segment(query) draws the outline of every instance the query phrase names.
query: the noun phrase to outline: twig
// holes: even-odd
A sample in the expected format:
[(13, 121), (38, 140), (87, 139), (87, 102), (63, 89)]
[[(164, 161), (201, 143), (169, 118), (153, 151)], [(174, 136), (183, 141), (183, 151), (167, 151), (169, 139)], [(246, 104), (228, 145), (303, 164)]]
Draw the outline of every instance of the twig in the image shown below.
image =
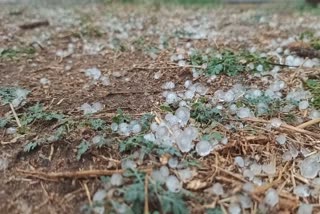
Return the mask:
[(229, 175), (243, 182), (247, 182), (245, 179), (238, 175), (227, 170), (223, 169), (216, 165), (211, 165), (214, 167), (218, 170), (224, 172), (224, 173)]
[[(84, 178), (89, 178), (101, 176), (106, 176), (111, 175), (117, 173), (123, 173), (126, 171), (124, 170), (89, 170), (70, 172), (71, 171), (63, 172), (49, 172), (34, 171), (36, 170), (30, 171), (21, 169), (17, 169), (17, 172), (19, 172), (26, 175), (27, 176), (33, 177), (45, 180), (54, 180), (64, 178), (71, 178), (75, 179)], [(145, 168), (141, 169), (138, 169), (138, 171), (148, 173), (152, 171), (152, 168)]]
[(18, 126), (19, 127), (21, 127), (22, 126), (18, 117), (12, 104), (10, 103), (9, 102), (10, 107), (15, 119)]
[(47, 26), (49, 25), (49, 21), (45, 20), (43, 21), (37, 21), (29, 23), (26, 23), (19, 26), (20, 28), (25, 30), (30, 29), (32, 29), (43, 26)]
[(320, 123), (320, 118), (315, 118), (317, 119), (313, 119), (304, 123), (301, 124), (296, 127), (297, 128), (303, 129), (307, 127), (315, 124)]
[(145, 188), (144, 186), (145, 190), (144, 188), (145, 195), (144, 193), (145, 198), (144, 203), (145, 201), (144, 206), (144, 214), (149, 214), (149, 206), (148, 202), (149, 204), (148, 197), (148, 181), (149, 179), (147, 174), (145, 177)]
[(89, 202), (90, 206), (92, 206), (92, 202), (90, 192), (88, 187), (86, 183), (83, 182), (82, 184), (84, 188)]
[[(297, 132), (303, 134), (309, 135), (317, 138), (320, 138), (320, 134), (314, 133), (310, 131), (305, 130), (300, 128), (285, 124), (281, 124), (280, 127), (291, 131)], [(247, 118), (243, 119), (243, 120), (255, 122), (265, 123), (269, 123), (270, 122), (262, 119), (254, 118)]]

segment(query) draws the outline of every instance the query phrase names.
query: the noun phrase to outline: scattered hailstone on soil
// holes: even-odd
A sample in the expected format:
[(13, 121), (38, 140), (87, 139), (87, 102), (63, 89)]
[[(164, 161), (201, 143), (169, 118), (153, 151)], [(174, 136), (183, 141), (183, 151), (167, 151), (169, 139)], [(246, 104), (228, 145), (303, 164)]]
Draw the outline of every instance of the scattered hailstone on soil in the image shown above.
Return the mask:
[(103, 136), (99, 135), (97, 135), (92, 138), (92, 143), (95, 145), (103, 145), (106, 141), (106, 140)]
[(308, 108), (309, 106), (309, 102), (305, 100), (300, 102), (299, 103), (299, 110), (304, 110)]
[(205, 156), (209, 155), (212, 149), (212, 144), (211, 146), (210, 142), (206, 141), (199, 141), (201, 142), (197, 143), (196, 148), (196, 150), (199, 156)]
[(286, 135), (282, 134), (280, 136), (279, 134), (276, 138), (276, 142), (281, 145), (285, 144), (287, 139), (286, 140)]
[(95, 202), (99, 202), (101, 203), (106, 198), (107, 194), (106, 190), (102, 189), (98, 189), (100, 190), (97, 190), (95, 194), (93, 195), (93, 199), (91, 199)]
[(175, 83), (171, 81), (164, 83), (161, 88), (166, 90), (170, 90), (175, 88)]
[(254, 117), (254, 116), (250, 109), (249, 108), (241, 107), (239, 108), (238, 108), (237, 112), (237, 116), (242, 119), (245, 118), (247, 118)]
[(113, 122), (110, 127), (112, 128), (110, 129), (114, 132), (116, 132), (118, 129), (118, 124)]
[(85, 114), (90, 114), (98, 112), (102, 110), (103, 109), (103, 105), (101, 103), (97, 102), (93, 103), (91, 104), (93, 105), (87, 104), (89, 103), (84, 103), (80, 108), (83, 112)]
[(308, 118), (311, 119), (316, 119), (320, 118), (320, 111), (316, 110), (312, 110), (309, 114)]
[(177, 171), (178, 174), (181, 181), (183, 182), (187, 182), (191, 180), (193, 176), (193, 172), (188, 168), (184, 169), (182, 169)]
[(248, 182), (246, 183), (242, 186), (242, 188), (245, 192), (249, 193), (253, 192), (255, 188), (253, 183)]
[(244, 177), (250, 179), (248, 180), (252, 180), (253, 179), (255, 175), (251, 170), (247, 169), (246, 168), (243, 172), (243, 175)]
[(239, 204), (237, 203), (231, 203), (228, 208), (229, 214), (241, 214), (241, 208)]
[(110, 181), (111, 185), (116, 186), (121, 186), (123, 183), (123, 178), (121, 174), (116, 173), (112, 175)]
[(100, 78), (101, 74), (101, 72), (98, 68), (94, 67), (95, 68), (90, 68), (85, 70), (85, 75), (90, 78), (94, 80), (98, 80)]
[(46, 78), (41, 78), (40, 81), (41, 84), (44, 85), (49, 85), (50, 84), (50, 80), (49, 80)]
[(299, 197), (306, 197), (310, 196), (310, 190), (308, 186), (306, 185), (299, 185), (295, 187), (293, 191), (294, 194)]
[(270, 207), (274, 207), (277, 203), (278, 205), (279, 200), (279, 196), (277, 191), (275, 189), (271, 188), (272, 189), (269, 189), (266, 193), (264, 200), (265, 204), (269, 205)]
[(14, 107), (18, 107), (19, 105), (23, 105), (25, 102), (25, 100), (27, 96), (29, 93), (29, 91), (21, 88), (17, 88), (15, 91), (15, 98), (11, 101), (13, 102), (11, 102)]
[(244, 160), (241, 156), (237, 156), (237, 158), (236, 156), (234, 161), (236, 164), (237, 165), (242, 168), (243, 166), (244, 168)]
[(168, 162), (169, 167), (171, 168), (175, 168), (179, 165), (177, 164), (179, 163), (177, 158), (175, 158), (171, 157)]
[(102, 85), (107, 86), (109, 86), (111, 84), (110, 81), (110, 80), (109, 76), (102, 76), (100, 79)]
[(184, 87), (188, 89), (191, 85), (192, 87), (192, 81), (190, 80), (186, 80), (184, 84)]
[(6, 129), (6, 134), (15, 134), (17, 131), (18, 130), (14, 127), (10, 127)]
[(303, 177), (312, 179), (316, 177), (317, 176), (320, 169), (320, 163), (318, 163), (315, 157), (311, 156), (303, 160), (300, 165), (300, 172)]
[(249, 196), (245, 195), (240, 195), (239, 197), (239, 201), (241, 205), (242, 208), (245, 209), (251, 208), (253, 203), (251, 198)]
[(124, 159), (126, 160), (122, 160), (121, 163), (121, 167), (123, 170), (128, 169), (135, 169), (136, 167), (136, 163), (133, 161), (129, 159)]
[(290, 161), (293, 159), (292, 155), (290, 151), (285, 151), (287, 152), (284, 152), (282, 156), (282, 160), (285, 162)]
[(130, 133), (130, 128), (129, 124), (125, 123), (120, 123), (118, 127), (119, 134), (126, 136), (128, 136)]
[(301, 204), (299, 207), (298, 212), (297, 210), (297, 214), (312, 214), (313, 208), (313, 206), (309, 204)]
[(182, 185), (179, 180), (178, 180), (176, 176), (170, 175), (166, 180), (166, 186), (170, 192), (172, 192), (176, 193), (180, 191), (182, 187)]
[(142, 128), (143, 127), (139, 124), (134, 124), (131, 128), (132, 133), (136, 134), (141, 132)]
[(8, 159), (4, 158), (0, 158), (0, 171), (5, 170), (8, 168), (9, 164), (9, 163)]
[(219, 196), (224, 195), (224, 191), (223, 187), (220, 183), (216, 183), (212, 186), (211, 190), (212, 188), (212, 193), (215, 195)]
[(149, 133), (144, 135), (144, 139), (151, 142), (155, 142), (156, 140), (155, 135), (153, 133)]
[(260, 174), (262, 170), (262, 166), (261, 165), (257, 163), (254, 163), (250, 165), (250, 170), (254, 173), (252, 174), (256, 175)]
[(271, 163), (267, 164), (262, 165), (262, 172), (263, 170), (266, 174), (270, 175), (274, 175), (276, 172), (276, 167)]
[(166, 166), (161, 166), (159, 170), (162, 176), (166, 178), (167, 177), (168, 177), (170, 172), (169, 171), (168, 167)]
[(270, 121), (271, 126), (275, 128), (279, 128), (281, 126), (282, 122), (279, 118), (272, 118)]
[(275, 92), (278, 91), (279, 91), (285, 88), (286, 85), (284, 81), (280, 80), (276, 80), (278, 81), (273, 82), (269, 87), (270, 90)]
[(180, 120), (180, 124), (183, 126), (185, 126), (188, 122), (190, 118), (190, 110), (186, 107), (180, 107), (176, 110), (175, 114)]
[(225, 137), (221, 140), (221, 144), (226, 145), (228, 143), (228, 139), (229, 138)]
[(166, 103), (171, 104), (176, 103), (179, 99), (176, 93), (174, 92), (168, 92), (165, 97), (166, 97)]

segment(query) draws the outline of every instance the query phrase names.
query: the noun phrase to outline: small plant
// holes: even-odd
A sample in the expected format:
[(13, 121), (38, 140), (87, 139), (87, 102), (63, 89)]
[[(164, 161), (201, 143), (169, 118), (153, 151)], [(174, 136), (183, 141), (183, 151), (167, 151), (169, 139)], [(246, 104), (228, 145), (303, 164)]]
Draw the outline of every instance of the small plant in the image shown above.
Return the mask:
[(29, 107), (27, 112), (22, 115), (21, 122), (22, 125), (27, 125), (37, 120), (51, 121), (54, 120), (62, 120), (64, 117), (64, 115), (56, 113), (57, 112), (49, 112), (45, 111), (43, 105), (38, 103), (36, 105)]
[(0, 118), (0, 128), (4, 128), (8, 123), (8, 122), (7, 118)]
[(313, 97), (312, 102), (312, 106), (317, 109), (320, 109), (320, 81), (315, 79), (310, 79), (304, 82), (305, 86), (311, 93)]
[(312, 31), (306, 31), (302, 33), (301, 32), (299, 39), (302, 40), (307, 39), (310, 46), (315, 49), (318, 50), (320, 50), (320, 37), (318, 37), (314, 34), (316, 33)]
[(117, 112), (116, 117), (115, 115), (112, 119), (113, 122), (118, 124), (128, 122), (130, 122), (131, 118), (127, 115), (124, 114), (122, 110), (123, 109), (117, 109)]
[(17, 49), (9, 48), (5, 49), (1, 51), (0, 52), (0, 58), (11, 58), (9, 59), (15, 58), (21, 55), (32, 55), (37, 51), (34, 48), (30, 47), (26, 47), (24, 48)]
[(82, 155), (86, 153), (89, 149), (90, 147), (90, 143), (85, 140), (81, 140), (83, 141), (77, 146), (77, 160), (80, 160)]
[(17, 104), (22, 102), (29, 93), (29, 91), (18, 87), (0, 87), (0, 102), (3, 104), (7, 104), (17, 102)]
[(216, 121), (221, 122), (223, 119), (222, 114), (220, 110), (215, 108), (209, 107), (201, 100), (198, 101), (192, 104), (191, 109), (191, 117), (195, 119), (198, 122), (202, 124), (209, 124)]
[(99, 130), (105, 130), (107, 128), (106, 123), (104, 120), (98, 119), (89, 119), (89, 121), (88, 121), (90, 125), (93, 129), (98, 131)]

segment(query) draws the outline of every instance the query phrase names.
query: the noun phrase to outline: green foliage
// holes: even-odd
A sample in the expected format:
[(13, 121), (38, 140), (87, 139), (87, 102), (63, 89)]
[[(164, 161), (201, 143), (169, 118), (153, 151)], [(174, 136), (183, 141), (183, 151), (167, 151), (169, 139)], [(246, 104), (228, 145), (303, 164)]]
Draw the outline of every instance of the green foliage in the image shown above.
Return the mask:
[(306, 88), (310, 91), (313, 97), (312, 102), (312, 106), (317, 109), (320, 109), (320, 80), (314, 79), (308, 79), (304, 84)]
[(299, 38), (301, 39), (299, 40), (303, 40), (305, 39), (309, 40), (308, 42), (312, 48), (317, 49), (315, 50), (320, 50), (320, 37), (318, 37), (316, 36), (314, 31), (305, 31), (301, 33)]
[(27, 125), (37, 120), (51, 121), (54, 120), (62, 120), (64, 117), (64, 115), (56, 113), (57, 112), (49, 112), (45, 111), (42, 104), (37, 103), (36, 105), (29, 107), (27, 112), (22, 115), (21, 122), (22, 125)]
[(209, 76), (223, 74), (230, 76), (234, 76), (247, 71), (252, 71), (247, 68), (247, 64), (253, 64), (255, 68), (252, 72), (257, 72), (256, 67), (261, 64), (265, 70), (271, 68), (271, 59), (264, 57), (259, 56), (256, 54), (245, 52), (236, 53), (229, 50), (225, 50), (218, 54), (214, 54), (210, 56), (202, 55), (198, 52), (194, 53), (190, 58), (191, 64), (197, 66), (201, 66), (205, 64), (207, 69), (204, 69), (204, 73)]
[(0, 87), (0, 99), (1, 103), (6, 104), (10, 103), (17, 98), (18, 98), (17, 92), (19, 91), (23, 92), (27, 95), (29, 92), (30, 91), (17, 87)]
[(171, 106), (170, 106), (166, 104), (162, 104), (160, 107), (161, 110), (165, 112), (168, 112), (173, 113), (174, 111)]
[(137, 148), (141, 148), (144, 153), (146, 154), (155, 153), (159, 155), (162, 155), (167, 153), (172, 155), (181, 156), (181, 154), (178, 150), (173, 147), (169, 147), (158, 145), (145, 139), (144, 139), (143, 135), (139, 135), (131, 137), (120, 143), (120, 148), (119, 146), (120, 152), (124, 152), (133, 151)]
[(146, 131), (149, 130), (150, 126), (150, 125), (155, 117), (155, 115), (147, 113), (147, 114), (142, 115), (142, 116), (139, 121), (140, 125), (141, 123), (142, 131)]
[(88, 142), (84, 140), (82, 140), (82, 141), (77, 147), (77, 160), (80, 160), (82, 155), (88, 151), (90, 147), (90, 146), (89, 142)]
[(44, 139), (37, 139), (37, 140), (27, 143), (24, 147), (24, 152), (30, 152), (34, 150), (42, 144), (45, 143)]
[(4, 128), (7, 124), (8, 122), (7, 118), (0, 118), (0, 128)]
[(98, 131), (99, 130), (105, 130), (107, 126), (106, 127), (106, 122), (104, 120), (98, 119), (89, 119), (89, 123), (90, 125), (93, 129)]
[(118, 124), (126, 122), (126, 123), (130, 121), (132, 119), (129, 116), (124, 114), (122, 110), (123, 109), (117, 109), (117, 112), (116, 117), (115, 115), (112, 119), (113, 122)]
[(0, 50), (0, 59), (3, 58), (11, 58), (9, 59), (15, 58), (21, 55), (32, 55), (37, 51), (34, 48), (30, 47), (26, 47), (24, 48), (16, 49), (12, 48), (8, 48), (6, 49)]
[(218, 121), (218, 122), (223, 120), (221, 112), (219, 109), (214, 108), (206, 106), (206, 104), (202, 101), (198, 101), (194, 103), (193, 103), (191, 107), (191, 117), (193, 118), (198, 122), (204, 124), (208, 124), (213, 122)]
[(225, 136), (218, 132), (211, 132), (213, 133), (203, 135), (202, 138), (202, 140), (210, 141), (214, 139), (218, 141), (221, 141), (224, 137)]

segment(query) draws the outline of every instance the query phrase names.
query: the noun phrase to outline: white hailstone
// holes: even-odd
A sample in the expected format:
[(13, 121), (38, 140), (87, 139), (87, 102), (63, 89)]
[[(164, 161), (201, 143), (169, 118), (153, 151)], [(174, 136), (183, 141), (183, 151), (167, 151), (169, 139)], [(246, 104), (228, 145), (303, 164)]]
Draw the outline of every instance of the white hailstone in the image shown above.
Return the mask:
[(123, 185), (123, 178), (121, 174), (116, 173), (112, 175), (110, 181), (111, 185), (114, 186), (119, 186)]
[(142, 126), (138, 123), (136, 124), (134, 124), (131, 128), (132, 133), (136, 134), (141, 132), (142, 130)]
[(301, 197), (306, 197), (310, 196), (311, 191), (310, 190), (309, 186), (307, 185), (298, 185), (294, 188), (293, 192), (296, 196)]
[(272, 118), (270, 121), (271, 126), (275, 128), (279, 128), (281, 126), (282, 122), (279, 118)]
[(221, 143), (221, 144), (225, 145), (228, 144), (228, 139), (229, 138), (226, 137), (222, 138)]
[(291, 154), (294, 159), (299, 155), (299, 152), (296, 147), (292, 144), (288, 144), (288, 148)]
[(196, 150), (199, 156), (205, 156), (209, 155), (212, 150), (212, 144), (211, 146), (210, 142), (204, 140), (200, 141), (198, 144), (197, 142), (196, 149)]
[(8, 168), (9, 164), (9, 163), (8, 159), (4, 158), (0, 158), (0, 171), (5, 170)]
[(281, 80), (278, 80), (274, 82), (270, 85), (269, 89), (274, 92), (280, 91), (281, 90), (285, 88), (286, 86), (285, 82)]
[(282, 160), (285, 162), (290, 161), (293, 159), (292, 155), (290, 151), (285, 151), (287, 152), (284, 152), (282, 156)]
[(49, 85), (50, 84), (50, 80), (49, 80), (46, 78), (41, 78), (40, 81), (41, 84), (44, 85)]
[(239, 204), (237, 203), (231, 203), (228, 208), (229, 214), (241, 214), (241, 208)]
[(257, 111), (258, 115), (262, 115), (267, 113), (269, 108), (269, 106), (265, 103), (260, 102), (259, 104), (258, 102), (256, 109), (257, 107)]
[(122, 135), (128, 136), (130, 133), (130, 129), (129, 124), (125, 123), (120, 123), (118, 127), (118, 132)]
[(83, 103), (85, 104), (82, 104), (80, 108), (83, 112), (83, 114), (88, 114), (93, 113), (93, 111), (91, 105), (87, 103)]
[(255, 175), (261, 174), (262, 168), (262, 166), (261, 165), (257, 163), (254, 163), (250, 165), (250, 169), (253, 173)]
[(315, 119), (320, 118), (320, 111), (316, 110), (312, 110), (309, 114), (308, 118), (311, 119)]
[(178, 66), (182, 67), (186, 66), (186, 61), (184, 60), (179, 60), (178, 62)]
[(105, 76), (107, 75), (103, 76), (100, 78), (101, 84), (105, 86), (109, 86), (111, 84), (109, 76)]
[(242, 168), (244, 167), (244, 159), (240, 156), (236, 156), (238, 157), (235, 157), (234, 161), (236, 165), (237, 165)]
[(105, 143), (106, 141), (104, 137), (100, 135), (97, 135), (92, 138), (92, 143), (95, 145), (101, 145)]
[(179, 101), (179, 99), (176, 93), (174, 92), (168, 92), (166, 95), (166, 103), (170, 104), (177, 103), (175, 102)]
[(174, 89), (175, 87), (175, 83), (171, 81), (164, 83), (161, 88), (167, 90)]
[(154, 142), (156, 141), (155, 135), (153, 133), (149, 133), (144, 135), (144, 139), (147, 141)]
[(270, 175), (274, 175), (276, 172), (276, 166), (275, 168), (274, 164), (270, 163), (268, 164), (263, 164), (262, 167), (262, 172), (263, 170), (266, 174)]
[(192, 81), (190, 80), (186, 80), (184, 84), (184, 87), (188, 89), (191, 85), (192, 87)]
[(213, 194), (219, 196), (224, 195), (224, 191), (223, 186), (219, 183), (215, 183), (212, 187), (211, 189)]
[(178, 162), (179, 163), (177, 158), (173, 158), (171, 157), (168, 162), (169, 167), (171, 168), (175, 168), (178, 166)]
[(263, 183), (261, 178), (256, 177), (255, 176), (252, 180), (253, 183), (258, 186), (262, 186)]
[(92, 104), (92, 108), (94, 111), (94, 113), (101, 111), (103, 109), (103, 105), (99, 102), (95, 102), (93, 103)]
[(188, 100), (190, 100), (194, 97), (195, 93), (195, 92), (191, 90), (187, 90), (184, 94), (184, 98)]
[(150, 129), (155, 132), (155, 130), (156, 132), (158, 128), (158, 124), (156, 122), (152, 122), (150, 126)]
[(241, 108), (238, 108), (237, 112), (237, 116), (242, 119), (244, 118), (248, 118), (253, 117), (253, 114), (249, 108), (243, 107), (239, 107)]
[(182, 187), (182, 185), (179, 180), (178, 180), (176, 176), (170, 175), (166, 180), (166, 186), (170, 192), (172, 192), (176, 193), (180, 191)]
[(198, 94), (204, 96), (207, 92), (208, 90), (209, 89), (200, 83), (197, 83), (193, 85), (195, 87), (196, 91)]
[(176, 110), (175, 114), (180, 120), (180, 124), (183, 126), (185, 126), (189, 120), (190, 118), (190, 110), (186, 107), (180, 107)]
[(229, 111), (232, 115), (236, 114), (238, 108), (236, 104), (231, 104), (229, 107)]
[(252, 200), (249, 196), (245, 195), (240, 195), (239, 197), (239, 201), (241, 205), (242, 208), (245, 209), (251, 208), (253, 204)]
[(297, 214), (312, 214), (313, 208), (313, 206), (309, 204), (301, 204), (299, 207), (298, 212), (297, 210)]
[(305, 60), (304, 59), (300, 57), (296, 57), (295, 59), (294, 57), (293, 66), (301, 66), (304, 62)]
[(154, 75), (154, 79), (158, 80), (159, 79), (161, 78), (162, 74), (160, 71), (156, 72)]
[(95, 202), (101, 202), (99, 203), (103, 202), (107, 195), (107, 194), (106, 190), (102, 189), (98, 189), (100, 190), (97, 190), (95, 194), (93, 196), (92, 200)]
[(115, 132), (118, 130), (118, 124), (113, 122), (112, 124), (111, 122), (111, 126), (110, 126), (112, 131)]
[(167, 177), (168, 177), (170, 172), (169, 171), (168, 167), (166, 166), (161, 166), (159, 170), (162, 176), (166, 178)]
[(194, 127), (190, 126), (186, 127), (184, 130), (184, 134), (188, 136), (193, 140), (195, 140), (197, 138), (198, 134), (198, 129)]
[(315, 178), (317, 176), (320, 169), (320, 163), (318, 163), (316, 159), (312, 156), (303, 160), (300, 165), (300, 172), (303, 177), (311, 179)]
[(270, 206), (270, 207), (274, 207), (277, 203), (278, 205), (279, 200), (279, 196), (278, 193), (275, 189), (272, 188), (268, 190), (265, 195), (264, 202), (266, 204)]
[(192, 171), (188, 168), (184, 169), (182, 169), (177, 171), (178, 174), (181, 181), (185, 183), (186, 182), (190, 181), (193, 177), (193, 175)]
[(308, 108), (309, 106), (309, 102), (306, 100), (299, 102), (299, 107), (298, 105), (299, 109), (300, 110), (304, 110)]
[(128, 169), (135, 169), (137, 165), (136, 164), (135, 162), (129, 159), (124, 159), (126, 160), (122, 160), (121, 163), (121, 167), (123, 170)]
[(85, 75), (94, 80), (98, 80), (99, 79), (101, 75), (101, 71), (95, 67), (94, 68), (90, 68), (85, 70)]
[(246, 193), (250, 193), (253, 192), (255, 188), (253, 183), (248, 182), (246, 183), (242, 186), (243, 191), (248, 192)]
[(264, 70), (263, 65), (259, 64), (256, 68), (257, 71), (259, 72), (263, 72)]
[(15, 134), (16, 134), (17, 130), (18, 129), (14, 127), (10, 127), (6, 129), (6, 134), (12, 134), (10, 135)]
[(229, 103), (234, 101), (236, 96), (235, 97), (235, 92), (234, 94), (233, 90), (227, 90), (229, 91), (225, 92), (222, 98), (224, 102), (228, 102)]
[(191, 140), (190, 137), (184, 134), (180, 134), (178, 138), (177, 137), (176, 142), (180, 151), (184, 153), (186, 153), (190, 151), (193, 147), (194, 146), (192, 142), (192, 138)]
[(276, 138), (276, 142), (281, 145), (284, 145), (285, 144), (287, 140), (286, 135), (282, 134), (280, 136), (279, 134)]
[(243, 175), (244, 177), (250, 179), (248, 180), (252, 180), (253, 179), (255, 175), (254, 174), (251, 170), (247, 169), (246, 168), (243, 172)]

